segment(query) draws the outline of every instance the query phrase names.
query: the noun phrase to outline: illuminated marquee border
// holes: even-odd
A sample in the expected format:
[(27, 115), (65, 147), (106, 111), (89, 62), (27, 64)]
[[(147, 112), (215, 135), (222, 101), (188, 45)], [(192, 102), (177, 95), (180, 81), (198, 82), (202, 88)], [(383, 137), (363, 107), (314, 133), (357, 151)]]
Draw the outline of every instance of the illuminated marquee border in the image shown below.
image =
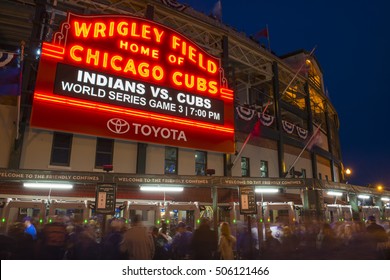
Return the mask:
[[(51, 128), (46, 125), (41, 125), (39, 121), (34, 117), (34, 113), (40, 110), (47, 105), (42, 106), (38, 105), (42, 103), (60, 104), (69, 108), (81, 108), (86, 111), (91, 110), (108, 113), (113, 113), (120, 116), (124, 116), (152, 121), (155, 123), (175, 123), (184, 127), (198, 130), (198, 133), (205, 133), (205, 135), (210, 136), (209, 131), (213, 131), (224, 134), (224, 143), (222, 148), (211, 146), (211, 150), (226, 152), (230, 153), (234, 152), (234, 124), (233, 91), (222, 85), (226, 85), (226, 80), (223, 75), (223, 70), (220, 65), (220, 60), (208, 54), (211, 57), (218, 61), (220, 80), (218, 84), (219, 91), (219, 99), (224, 100), (224, 107), (227, 120), (224, 125), (213, 124), (206, 122), (146, 111), (126, 107), (118, 106), (70, 97), (66, 97), (53, 94), (48, 86), (55, 82), (43, 77), (42, 71), (39, 71), (34, 97), (33, 113), (31, 122), (32, 126), (44, 128)], [(68, 33), (71, 27), (71, 17), (93, 18), (112, 17), (111, 15), (95, 16), (85, 16), (68, 13), (67, 21), (61, 25), (61, 31), (55, 33), (52, 43), (43, 42), (42, 47), (40, 70), (46, 66), (46, 72), (55, 69), (57, 62), (67, 63), (66, 54), (66, 49), (68, 41)], [(130, 19), (136, 20), (142, 22), (146, 22), (170, 31), (195, 45), (200, 50), (205, 52), (189, 39), (168, 27), (141, 18), (128, 16), (116, 15), (117, 18)], [(196, 148), (203, 148), (207, 150), (210, 146), (207, 145), (199, 147), (194, 143), (187, 147)], [(156, 141), (150, 141), (155, 143), (166, 144), (168, 143)], [(192, 94), (198, 95), (199, 92), (194, 93), (189, 91)], [(128, 138), (128, 140), (138, 140), (136, 139)], [(61, 130), (61, 126), (55, 129)], [(42, 117), (42, 111), (39, 115)], [(177, 146), (182, 146), (178, 143)], [(81, 132), (76, 130), (74, 132)], [(110, 137), (115, 138), (115, 136)]]

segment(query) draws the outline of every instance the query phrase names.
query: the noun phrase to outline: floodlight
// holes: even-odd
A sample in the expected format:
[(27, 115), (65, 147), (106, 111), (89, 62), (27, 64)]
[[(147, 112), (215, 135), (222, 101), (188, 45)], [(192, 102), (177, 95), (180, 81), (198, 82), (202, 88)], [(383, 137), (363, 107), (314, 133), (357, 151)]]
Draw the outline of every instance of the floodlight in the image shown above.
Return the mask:
[(183, 187), (171, 186), (162, 186), (156, 185), (158, 186), (140, 186), (140, 190), (142, 191), (155, 192), (180, 192), (184, 190), (184, 188)]
[(279, 189), (275, 188), (256, 188), (255, 191), (257, 193), (278, 193), (279, 191)]
[(343, 194), (344, 193), (332, 191), (328, 191), (327, 194), (333, 196), (342, 196)]
[(38, 188), (47, 189), (72, 189), (73, 187), (73, 185), (72, 184), (56, 183), (24, 183), (23, 186), (27, 188), (33, 188), (40, 189)]

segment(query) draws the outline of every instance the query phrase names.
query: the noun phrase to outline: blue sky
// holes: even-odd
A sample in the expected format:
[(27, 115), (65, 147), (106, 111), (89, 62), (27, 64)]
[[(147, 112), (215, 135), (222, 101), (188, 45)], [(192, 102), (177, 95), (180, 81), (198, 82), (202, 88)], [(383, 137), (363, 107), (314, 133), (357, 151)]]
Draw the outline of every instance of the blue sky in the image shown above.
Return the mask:
[[(326, 1), (301, 0), (295, 1), (222, 0), (222, 22), (250, 36), (268, 25), (271, 48), (278, 56), (300, 49), (310, 50), (317, 45), (315, 53), (323, 71), (325, 86), (328, 90), (331, 101), (339, 115), (341, 125), (340, 137), (344, 165), (354, 170), (350, 182), (357, 185), (382, 184), (390, 189), (390, 147), (388, 138), (390, 103), (390, 73), (389, 69), (390, 59), (387, 50), (390, 50), (390, 1), (336, 1), (332, 0)], [(184, 0), (179, 2), (188, 5), (201, 12), (209, 15), (217, 0)]]

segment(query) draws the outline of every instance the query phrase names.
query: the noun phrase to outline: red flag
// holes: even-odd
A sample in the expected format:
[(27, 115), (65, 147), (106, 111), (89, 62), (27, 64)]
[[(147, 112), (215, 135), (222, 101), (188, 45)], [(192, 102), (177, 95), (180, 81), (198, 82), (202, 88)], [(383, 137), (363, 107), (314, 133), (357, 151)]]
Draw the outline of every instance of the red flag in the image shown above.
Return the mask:
[(321, 143), (321, 135), (320, 126), (319, 126), (314, 133), (310, 139), (307, 145), (307, 149), (310, 150), (316, 145), (322, 144)]
[(251, 135), (254, 136), (260, 136), (261, 129), (260, 128), (260, 122), (261, 124), (260, 117), (256, 122), (251, 132)]
[(255, 39), (261, 39), (259, 38), (264, 37), (268, 38), (268, 28), (265, 28), (257, 32), (254, 36)]

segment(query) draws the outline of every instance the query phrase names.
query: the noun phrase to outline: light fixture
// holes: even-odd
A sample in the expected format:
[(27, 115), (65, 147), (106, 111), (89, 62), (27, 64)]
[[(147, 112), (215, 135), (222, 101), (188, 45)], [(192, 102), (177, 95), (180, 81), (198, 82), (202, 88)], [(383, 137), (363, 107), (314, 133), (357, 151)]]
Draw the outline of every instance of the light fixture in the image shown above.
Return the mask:
[(358, 195), (358, 198), (363, 199), (368, 199), (371, 197), (368, 195)]
[(211, 176), (212, 175), (216, 174), (215, 173), (215, 169), (206, 169), (206, 174)]
[(342, 192), (330, 191), (328, 191), (327, 194), (333, 196), (341, 196), (344, 194)]
[(389, 202), (390, 200), (390, 198), (386, 197), (382, 197), (381, 200), (387, 202)]
[(112, 171), (113, 169), (113, 165), (111, 164), (105, 164), (107, 165), (103, 165), (103, 170), (107, 172), (107, 173)]
[(153, 185), (151, 186), (140, 186), (140, 190), (142, 191), (155, 192), (180, 192), (184, 190), (184, 188), (183, 187), (171, 186), (165, 186)]
[(279, 189), (275, 188), (256, 188), (255, 191), (257, 193), (278, 193), (279, 191)]
[(24, 183), (23, 186), (27, 188), (32, 188), (55, 189), (72, 189), (74, 185), (70, 184), (48, 183)]

